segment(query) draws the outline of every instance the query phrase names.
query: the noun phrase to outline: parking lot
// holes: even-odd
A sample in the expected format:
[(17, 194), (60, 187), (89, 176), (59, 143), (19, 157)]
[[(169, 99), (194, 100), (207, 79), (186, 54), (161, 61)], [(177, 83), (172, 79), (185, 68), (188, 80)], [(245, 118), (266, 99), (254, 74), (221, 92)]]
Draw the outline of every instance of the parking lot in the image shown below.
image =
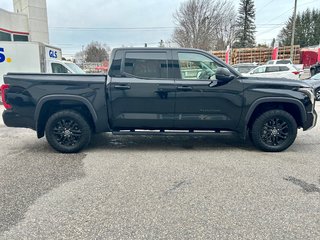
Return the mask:
[[(236, 135), (223, 133), (204, 137), (175, 137), (113, 136), (109, 134), (100, 134), (95, 136), (90, 146), (79, 154), (64, 155), (54, 152), (43, 139), (38, 140), (33, 130), (8, 128), (0, 121), (0, 239), (172, 239), (320, 239), (320, 125), (307, 132), (299, 131), (296, 141), (287, 151), (279, 153), (267, 153), (258, 151), (248, 142), (242, 142)], [(317, 103), (318, 115), (320, 115), (320, 104)]]

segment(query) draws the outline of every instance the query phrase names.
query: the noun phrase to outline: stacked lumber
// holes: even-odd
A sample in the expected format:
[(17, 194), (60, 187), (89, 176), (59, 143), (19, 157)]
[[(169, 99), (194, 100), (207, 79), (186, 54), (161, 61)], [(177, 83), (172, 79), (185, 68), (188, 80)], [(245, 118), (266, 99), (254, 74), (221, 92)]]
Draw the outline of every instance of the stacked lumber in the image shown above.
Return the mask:
[[(260, 48), (236, 48), (231, 50), (229, 60), (230, 58), (230, 64), (245, 63), (251, 63), (264, 64), (268, 61), (271, 60), (272, 54), (272, 48), (258, 47)], [(290, 55), (291, 47), (289, 46), (282, 46), (284, 47), (279, 47), (278, 55), (278, 59), (290, 59)], [(295, 44), (294, 49), (294, 55), (293, 60), (294, 64), (299, 64), (300, 62), (300, 46)], [(219, 58), (224, 61), (225, 59), (225, 51), (212, 51), (212, 55), (213, 54)]]

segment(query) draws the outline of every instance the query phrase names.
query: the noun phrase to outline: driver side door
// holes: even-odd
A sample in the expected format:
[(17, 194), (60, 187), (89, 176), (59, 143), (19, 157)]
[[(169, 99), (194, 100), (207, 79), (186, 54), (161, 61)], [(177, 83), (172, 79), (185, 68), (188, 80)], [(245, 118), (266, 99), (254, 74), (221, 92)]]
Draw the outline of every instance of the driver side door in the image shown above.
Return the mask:
[(172, 65), (178, 68), (175, 72), (176, 74), (176, 93), (175, 116), (175, 120), (174, 124), (176, 129), (196, 129), (200, 130), (225, 129), (236, 129), (241, 115), (243, 100), (243, 87), (241, 82), (236, 78), (231, 81), (219, 82), (215, 77), (215, 72), (218, 67), (224, 67), (219, 63), (210, 55), (202, 52), (183, 50), (174, 50), (173, 55), (175, 63)]

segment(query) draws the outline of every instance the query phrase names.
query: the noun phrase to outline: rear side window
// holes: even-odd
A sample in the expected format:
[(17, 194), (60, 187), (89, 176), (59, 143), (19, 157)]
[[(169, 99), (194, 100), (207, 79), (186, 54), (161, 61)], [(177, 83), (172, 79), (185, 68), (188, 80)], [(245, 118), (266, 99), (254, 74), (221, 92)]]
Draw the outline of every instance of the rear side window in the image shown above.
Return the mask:
[(124, 68), (124, 72), (137, 77), (144, 78), (158, 78), (163, 79), (168, 78), (168, 64), (166, 52), (127, 52), (125, 56)]
[(291, 63), (290, 60), (279, 60), (275, 63), (278, 64), (290, 64)]
[(268, 67), (266, 68), (266, 72), (278, 72), (279, 71), (279, 67), (277, 66), (270, 66), (272, 67)]
[(280, 66), (280, 71), (288, 71), (290, 69), (288, 67), (284, 66)]

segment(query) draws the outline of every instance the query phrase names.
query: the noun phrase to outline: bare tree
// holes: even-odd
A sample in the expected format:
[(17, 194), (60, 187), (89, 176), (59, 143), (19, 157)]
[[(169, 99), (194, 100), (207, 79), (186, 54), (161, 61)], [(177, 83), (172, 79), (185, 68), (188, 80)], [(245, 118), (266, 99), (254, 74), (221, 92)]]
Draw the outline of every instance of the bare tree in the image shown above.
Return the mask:
[(86, 46), (85, 51), (85, 58), (86, 62), (101, 62), (109, 59), (108, 51), (110, 49), (108, 46), (95, 41), (96, 42), (92, 42)]
[(213, 48), (213, 50), (225, 50), (229, 44), (230, 48), (231, 47), (236, 38), (236, 21), (237, 15), (233, 2), (226, 2), (225, 8), (229, 10), (223, 12), (223, 19), (219, 22), (217, 27), (216, 30), (215, 36), (213, 39), (215, 40)]
[(224, 46), (228, 40), (229, 41), (233, 34), (232, 31), (234, 24), (231, 23), (226, 19), (235, 18), (233, 4), (225, 0), (189, 0), (186, 2), (182, 3), (179, 9), (174, 15), (177, 26), (173, 35), (173, 40), (182, 47), (200, 48), (206, 50), (217, 49), (217, 43), (222, 41)]

